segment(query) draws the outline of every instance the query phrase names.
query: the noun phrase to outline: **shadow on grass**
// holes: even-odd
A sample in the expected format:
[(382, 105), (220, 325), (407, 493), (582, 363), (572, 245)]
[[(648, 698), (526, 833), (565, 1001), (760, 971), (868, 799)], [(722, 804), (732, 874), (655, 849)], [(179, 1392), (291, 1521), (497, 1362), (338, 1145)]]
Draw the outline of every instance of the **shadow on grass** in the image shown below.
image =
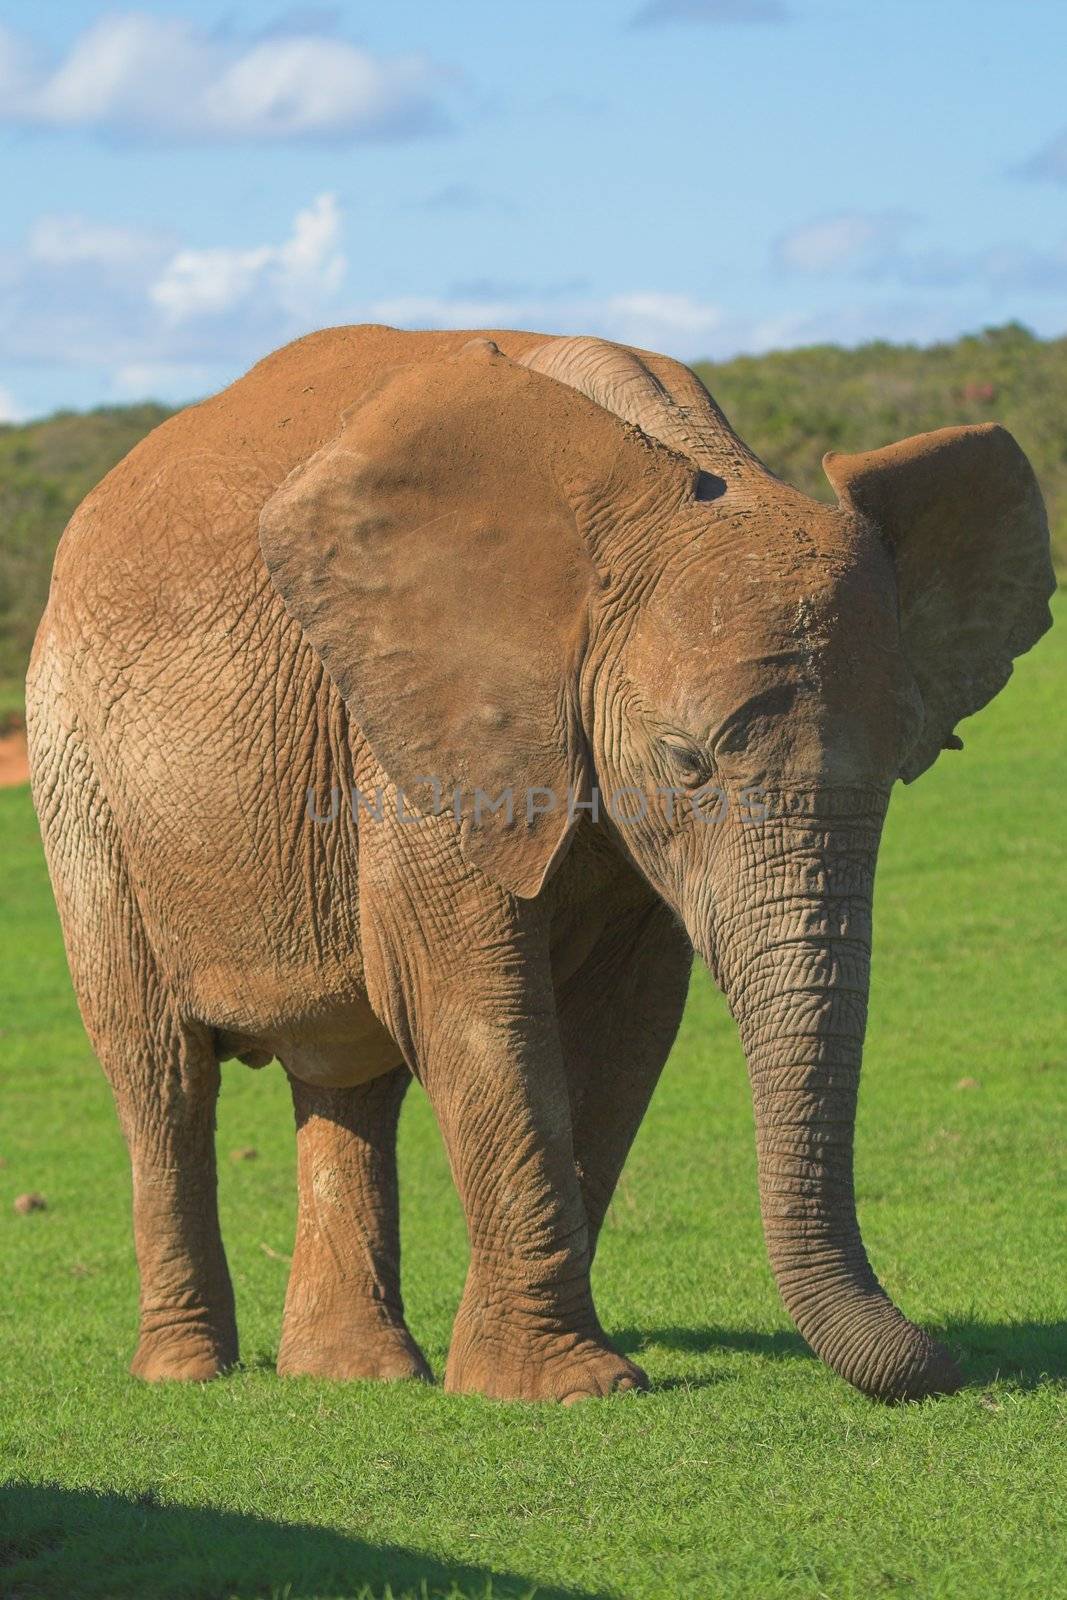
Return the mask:
[(369, 1600), (386, 1592), (394, 1599), (500, 1600), (534, 1596), (539, 1600), (601, 1600), (588, 1592), (544, 1586), (514, 1574), (441, 1561), (405, 1548), (376, 1545), (324, 1527), (268, 1521), (255, 1516), (164, 1504), (150, 1490), (137, 1498), (55, 1486), (9, 1483), (0, 1487), (0, 1593), (40, 1600), (76, 1595), (85, 1600), (138, 1596), (140, 1600), (263, 1600), (276, 1596), (291, 1600), (323, 1595)]
[[(1067, 1321), (992, 1323), (977, 1319), (949, 1318), (931, 1331), (941, 1338), (959, 1359), (967, 1385), (982, 1385), (998, 1379), (1028, 1390), (1067, 1382)], [(657, 1345), (677, 1351), (704, 1354), (720, 1351), (737, 1351), (777, 1359), (817, 1359), (800, 1335), (790, 1330), (759, 1331), (716, 1327), (665, 1327), (644, 1330), (625, 1329), (612, 1334), (612, 1341), (623, 1353), (640, 1355), (641, 1349)], [(655, 1388), (677, 1386), (682, 1380), (670, 1379)]]
[(667, 1349), (702, 1354), (725, 1350), (739, 1351), (777, 1358), (811, 1356), (811, 1350), (798, 1334), (786, 1330), (765, 1332), (717, 1327), (692, 1327), (667, 1326), (645, 1330), (625, 1329), (611, 1332), (611, 1341), (622, 1353), (630, 1355), (650, 1346), (660, 1346)]
[(1064, 1384), (1067, 1379), (1067, 1321), (994, 1323), (968, 1318), (947, 1318), (937, 1331), (947, 1345), (957, 1353), (968, 1384), (985, 1384), (999, 1379), (1026, 1390)]

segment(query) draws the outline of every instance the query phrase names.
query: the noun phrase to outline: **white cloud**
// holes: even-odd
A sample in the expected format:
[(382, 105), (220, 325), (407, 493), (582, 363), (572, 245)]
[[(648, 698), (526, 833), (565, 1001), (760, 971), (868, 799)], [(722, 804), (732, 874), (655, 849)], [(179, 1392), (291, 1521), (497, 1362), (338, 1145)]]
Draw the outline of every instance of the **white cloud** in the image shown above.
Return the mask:
[(463, 181), (448, 183), (426, 195), (422, 200), (413, 203), (418, 209), (443, 212), (510, 211), (515, 210), (513, 202), (499, 195), (483, 191), (473, 184)]
[(15, 423), (22, 420), (22, 414), (14, 398), (6, 388), (0, 387), (0, 424), (7, 423)]
[(813, 221), (784, 234), (774, 246), (774, 256), (778, 265), (789, 271), (810, 272), (825, 272), (881, 263), (896, 246), (910, 219), (901, 213), (894, 212), (878, 213), (846, 212)]
[(717, 334), (726, 320), (720, 307), (680, 294), (645, 291), (611, 296), (605, 304), (605, 314), (622, 328), (631, 330), (624, 342), (642, 343), (645, 332), (673, 343), (680, 338), (687, 340), (689, 350), (695, 348), (695, 340)]
[(20, 86), (33, 74), (35, 67), (34, 55), (27, 42), (8, 28), (0, 24), (0, 97), (3, 103), (8, 103)]
[(1016, 176), (1044, 179), (1067, 185), (1067, 129), (1064, 130), (1038, 151), (1015, 171)]
[(709, 342), (728, 331), (728, 320), (720, 307), (684, 295), (649, 291), (637, 291), (598, 298), (589, 295), (566, 297), (557, 293), (483, 297), (461, 296), (398, 296), (375, 301), (365, 313), (373, 319), (408, 327), (442, 328), (516, 327), (566, 333), (587, 333), (689, 357), (707, 350)]
[(982, 276), (996, 289), (1067, 294), (1067, 241), (1050, 249), (1004, 245), (980, 253), (977, 259)]
[(445, 75), (421, 54), (382, 58), (343, 39), (312, 31), (275, 33), (249, 43), (204, 31), (188, 20), (132, 11), (103, 16), (76, 39), (65, 58), (45, 63), (13, 31), (0, 29), (0, 122), (52, 128), (87, 128), (118, 137), (133, 135), (182, 140), (353, 140), (400, 138), (443, 131), (449, 122), (440, 97)]
[(212, 387), (215, 375), (208, 365), (176, 361), (127, 362), (115, 371), (111, 386), (115, 397), (126, 400), (154, 399), (174, 403), (190, 400), (206, 392)]
[(265, 41), (231, 64), (206, 93), (204, 104), (210, 120), (218, 130), (278, 137), (323, 137), (343, 129), (355, 135), (389, 131), (426, 131), (426, 123), (433, 120), (427, 94), (429, 70), (423, 57), (402, 57), (385, 64), (366, 52), (337, 40), (283, 38)]
[(776, 23), (788, 20), (789, 13), (782, 0), (650, 0), (631, 18), (631, 25), (636, 27), (655, 26), (676, 22), (704, 24), (759, 23)]
[(515, 312), (518, 302), (505, 299), (486, 299), (432, 295), (407, 295), (380, 299), (372, 303), (369, 313), (373, 320), (413, 328), (432, 328), (503, 327)]
[(220, 248), (178, 251), (148, 293), (172, 324), (230, 312), (254, 295), (288, 313), (314, 323), (320, 306), (339, 288), (347, 265), (338, 245), (340, 219), (334, 195), (324, 194), (296, 216), (290, 238), (278, 246), (264, 245), (243, 249)]
[(878, 340), (925, 344), (956, 337), (967, 328), (981, 326), (984, 315), (980, 306), (936, 301), (922, 301), (909, 297), (871, 301), (844, 301), (825, 311), (800, 310), (753, 320), (746, 330), (739, 351), (755, 355), (818, 344), (831, 344), (852, 347)]
[(91, 263), (106, 268), (135, 267), (158, 258), (165, 245), (158, 234), (140, 228), (96, 222), (77, 214), (41, 215), (30, 228), (27, 244), (27, 252), (31, 260), (54, 267)]
[(157, 392), (165, 398), (180, 398), (217, 386), (278, 345), (322, 324), (342, 319), (336, 302), (346, 265), (339, 243), (340, 218), (335, 198), (326, 193), (298, 212), (281, 242), (207, 248), (176, 248), (173, 239), (144, 230), (67, 215), (38, 218), (20, 248), (0, 249), (0, 363), (103, 373), (104, 394)]
[(890, 281), (925, 290), (954, 290), (969, 286), (984, 293), (1067, 293), (1067, 245), (1044, 246), (999, 244), (971, 251), (948, 250), (937, 246), (913, 245), (906, 238), (918, 223), (904, 212), (871, 213), (849, 212), (807, 223), (778, 239), (772, 253), (773, 262), (785, 272), (819, 275), (843, 275), (874, 281)]
[[(341, 213), (334, 196), (323, 193), (296, 214), (278, 242), (184, 246), (144, 228), (70, 214), (41, 216), (18, 248), (0, 248), (0, 360), (10, 374), (23, 373), (32, 391), (110, 399), (154, 397), (176, 403), (216, 389), (284, 342), (329, 323), (375, 321), (416, 328), (525, 328), (552, 333), (596, 335), (690, 360), (822, 342), (853, 344), (877, 337), (931, 342), (1011, 315), (1013, 290), (1045, 291), (1048, 310), (1041, 332), (1060, 332), (1057, 310), (1067, 287), (1067, 248), (1005, 247), (960, 255), (888, 243), (878, 255), (879, 228), (829, 229), (824, 221), (790, 236), (794, 270), (834, 272), (845, 289), (856, 280), (862, 293), (835, 292), (831, 306), (820, 310), (807, 293), (774, 317), (735, 313), (729, 305), (695, 294), (645, 286), (598, 294), (581, 278), (540, 285), (487, 278), (454, 283), (448, 292), (373, 297), (346, 292)], [(11, 395), (0, 395), (0, 414), (19, 414)], [(874, 284), (894, 290), (871, 296)]]

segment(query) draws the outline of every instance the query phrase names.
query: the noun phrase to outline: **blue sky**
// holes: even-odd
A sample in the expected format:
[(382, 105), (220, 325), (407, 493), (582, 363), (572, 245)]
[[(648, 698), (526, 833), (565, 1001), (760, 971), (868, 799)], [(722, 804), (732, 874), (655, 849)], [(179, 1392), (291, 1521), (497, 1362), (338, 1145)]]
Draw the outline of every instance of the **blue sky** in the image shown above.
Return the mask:
[(449, 0), (277, 7), (240, 0), (150, 0), (125, 10), (78, 0), (0, 2), (0, 418), (154, 396), (175, 402), (221, 386), (274, 346), (312, 327), (364, 319), (417, 327), (498, 325), (595, 332), (696, 359), (819, 341), (932, 340), (1017, 317), (1045, 336), (1067, 332), (1067, 6), (1056, 0), (778, 0)]

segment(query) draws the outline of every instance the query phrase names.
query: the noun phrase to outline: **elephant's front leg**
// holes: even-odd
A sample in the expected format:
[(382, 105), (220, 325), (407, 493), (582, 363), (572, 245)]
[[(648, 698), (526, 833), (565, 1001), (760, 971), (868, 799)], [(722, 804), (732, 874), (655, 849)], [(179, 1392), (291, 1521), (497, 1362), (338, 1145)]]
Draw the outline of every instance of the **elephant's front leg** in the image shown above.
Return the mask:
[(507, 1399), (570, 1401), (648, 1385), (644, 1373), (611, 1348), (600, 1327), (591, 1296), (589, 1235), (575, 1167), (569, 1100), (555, 1016), (547, 995), (517, 976), (507, 988), (482, 987), (478, 1001), (468, 988), (455, 992), (441, 1014), (423, 1064), (426, 1084), (440, 1121), (467, 1218), (471, 1255), (467, 1282), (454, 1327), (446, 1374), (446, 1388)]
[(675, 1038), (685, 1004), (692, 961), (690, 940), (666, 906), (659, 899), (634, 906), (615, 915), (581, 967), (559, 989), (558, 1007), (565, 1065), (571, 1099), (575, 1155), (588, 1226), (591, 1257), (626, 1159)]
[(405, 1324), (400, 1289), (399, 1203), (396, 1164), (396, 1136), (400, 1105), (411, 1078), (406, 1066), (402, 1065), (369, 1083), (351, 1088), (313, 1087), (290, 1075), (297, 1129), (299, 1205), (296, 1238), (277, 1366), (279, 1373), (342, 1379), (430, 1378), (429, 1368)]
[(468, 875), (453, 895), (434, 894), (432, 922), (397, 924), (394, 897), (385, 898), (365, 943), (381, 1014), (419, 1072), (441, 1128), (467, 1220), (471, 1254), (467, 1282), (454, 1327), (445, 1387), (505, 1399), (569, 1401), (647, 1385), (643, 1373), (608, 1345), (596, 1317), (590, 1289), (588, 1228), (574, 1160), (569, 1096), (563, 1064), (543, 916), (529, 902), (515, 902), (483, 881), (475, 887)]

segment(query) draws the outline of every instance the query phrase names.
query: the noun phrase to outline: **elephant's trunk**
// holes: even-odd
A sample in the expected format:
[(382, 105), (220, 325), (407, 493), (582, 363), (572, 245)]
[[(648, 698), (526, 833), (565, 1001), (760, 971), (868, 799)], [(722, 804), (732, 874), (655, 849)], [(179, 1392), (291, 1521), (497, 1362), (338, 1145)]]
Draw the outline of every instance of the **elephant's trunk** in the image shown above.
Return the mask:
[(853, 1138), (869, 983), (871, 908), (874, 866), (885, 801), (879, 792), (837, 790), (770, 796), (766, 820), (734, 828), (719, 870), (729, 877), (713, 912), (712, 958), (738, 1024), (748, 1062), (754, 1104), (762, 1217), (770, 1259), (785, 1304), (808, 1343), (836, 1372), (864, 1392), (889, 1401), (954, 1390), (962, 1380), (949, 1354), (901, 1314), (881, 1287), (867, 1259), (856, 1216), (853, 1180)]

